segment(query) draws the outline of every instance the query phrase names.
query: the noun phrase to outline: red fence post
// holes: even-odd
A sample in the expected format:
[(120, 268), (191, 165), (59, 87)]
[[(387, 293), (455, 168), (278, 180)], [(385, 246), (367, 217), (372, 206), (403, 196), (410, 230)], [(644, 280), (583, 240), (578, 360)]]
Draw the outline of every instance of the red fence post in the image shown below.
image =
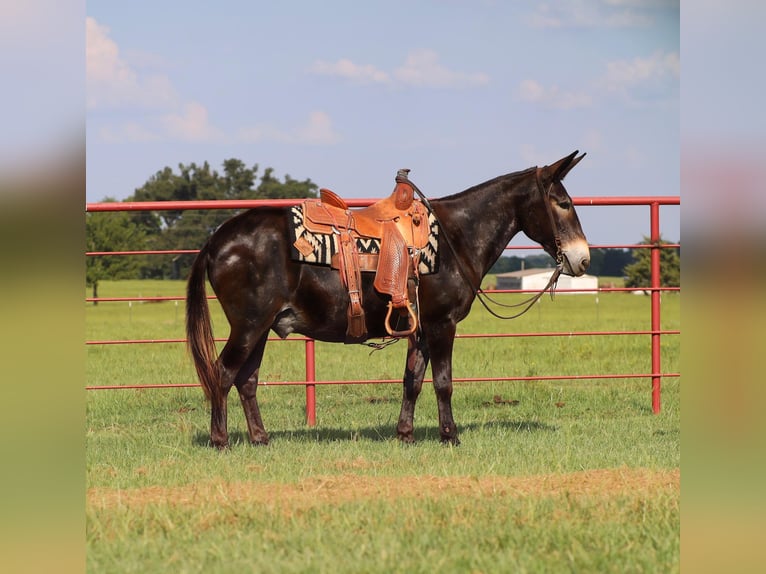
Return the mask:
[(659, 204), (655, 202), (650, 205), (651, 249), (651, 326), (652, 333), (651, 337), (652, 373), (652, 407), (654, 414), (659, 414), (661, 406), (661, 352), (660, 341), (661, 315), (660, 310), (661, 298), (659, 289), (661, 285), (660, 248)]
[(310, 427), (316, 426), (316, 385), (314, 383), (316, 379), (315, 368), (315, 341), (307, 338), (305, 347), (306, 359), (306, 424)]

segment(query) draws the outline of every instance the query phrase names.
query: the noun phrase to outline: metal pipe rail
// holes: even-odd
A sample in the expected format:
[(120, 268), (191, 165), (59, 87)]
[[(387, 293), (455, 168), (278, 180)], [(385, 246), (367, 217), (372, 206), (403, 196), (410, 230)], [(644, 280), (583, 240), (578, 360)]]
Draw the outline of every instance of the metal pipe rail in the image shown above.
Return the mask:
[[(644, 196), (640, 197), (586, 197), (572, 198), (576, 206), (650, 206), (650, 244), (592, 245), (591, 248), (651, 248), (651, 286), (641, 289), (651, 293), (651, 328), (647, 330), (629, 331), (562, 332), (548, 332), (458, 335), (458, 338), (530, 337), (541, 336), (594, 336), (649, 335), (651, 339), (651, 373), (572, 375), (556, 375), (525, 377), (454, 378), (455, 382), (562, 380), (648, 378), (652, 380), (652, 408), (655, 415), (661, 411), (661, 381), (663, 377), (679, 377), (681, 373), (662, 373), (661, 368), (661, 354), (660, 343), (662, 335), (680, 335), (680, 330), (662, 330), (660, 326), (661, 291), (680, 291), (680, 288), (660, 287), (660, 249), (680, 247), (679, 244), (660, 244), (659, 208), (663, 205), (680, 205), (680, 196)], [(86, 212), (147, 211), (173, 210), (246, 209), (263, 206), (288, 207), (300, 203), (301, 199), (284, 199), (280, 200), (241, 200), (122, 202), (86, 203)], [(304, 381), (263, 381), (263, 385), (306, 385), (306, 421), (309, 426), (316, 425), (316, 385), (401, 383), (401, 380), (316, 380), (315, 343), (311, 338), (292, 337), (285, 342), (303, 341), (305, 346), (306, 377)], [(97, 251), (87, 252), (85, 256), (122, 256), (156, 254), (194, 254), (196, 249), (176, 250), (127, 251), (109, 252)], [(86, 345), (185, 343), (186, 338), (153, 340), (146, 339), (86, 341)], [(186, 299), (182, 296), (165, 297), (124, 297), (86, 298), (86, 302), (177, 301)], [(179, 384), (126, 385), (85, 386), (87, 390), (197, 387), (197, 383)], [(349, 207), (363, 207), (374, 203), (374, 199), (348, 199)], [(616, 292), (634, 290), (629, 288), (598, 288), (592, 292)], [(524, 293), (528, 290), (493, 290), (498, 293)], [(505, 249), (534, 249), (538, 246), (509, 246)], [(575, 291), (588, 291), (581, 289), (562, 289), (558, 292)], [(215, 295), (208, 295), (208, 299), (215, 299)]]

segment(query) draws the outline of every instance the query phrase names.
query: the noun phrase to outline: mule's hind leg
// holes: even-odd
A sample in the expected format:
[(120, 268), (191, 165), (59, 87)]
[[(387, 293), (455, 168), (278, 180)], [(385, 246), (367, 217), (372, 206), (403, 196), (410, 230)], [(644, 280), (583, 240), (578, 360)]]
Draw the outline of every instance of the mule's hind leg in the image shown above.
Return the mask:
[[(227, 397), (232, 386), (236, 385), (242, 397), (241, 387), (253, 375), (257, 381), (257, 368), (260, 362), (267, 337), (265, 333), (260, 339), (254, 338), (252, 334), (242, 334), (232, 327), (232, 332), (217, 361), (221, 375), (220, 384), (221, 388), (220, 397), (220, 403), (211, 400), (211, 443), (218, 449), (228, 447), (227, 412)], [(250, 429), (252, 417), (247, 416), (250, 438), (253, 441), (253, 434)], [(262, 426), (256, 405), (255, 411), (262, 431)], [(245, 407), (246, 416), (249, 408)]]
[(256, 395), (258, 383), (260, 366), (268, 336), (268, 330), (256, 344), (254, 348), (235, 381), (247, 422), (249, 439), (254, 444), (268, 444), (269, 438), (262, 421)]
[(403, 382), (403, 399), (397, 429), (397, 435), (402, 442), (409, 443), (414, 442), (413, 432), (414, 428), (414, 415), (415, 405), (421, 389), (429, 359), (428, 350), (423, 339), (412, 334), (408, 339), (408, 345), (407, 360)]
[[(211, 397), (210, 403), (211, 407), (211, 429), (210, 436), (212, 445), (218, 449), (224, 449), (228, 447), (227, 412), (227, 401), (228, 393), (231, 387), (230, 383), (226, 384), (222, 382), (225, 377), (222, 377), (220, 392), (216, 397)], [(223, 371), (219, 357), (216, 367)]]

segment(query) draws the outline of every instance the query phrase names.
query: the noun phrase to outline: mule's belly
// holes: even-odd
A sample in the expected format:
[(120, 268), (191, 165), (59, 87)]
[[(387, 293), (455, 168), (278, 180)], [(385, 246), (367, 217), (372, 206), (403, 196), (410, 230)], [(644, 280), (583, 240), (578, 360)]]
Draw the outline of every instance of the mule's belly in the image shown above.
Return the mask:
[[(349, 296), (348, 292), (341, 282), (339, 272), (327, 267), (300, 264), (299, 277), (296, 287), (282, 306), (271, 327), (278, 336), (284, 338), (293, 332), (322, 341), (331, 342), (346, 342), (347, 333)], [(369, 338), (376, 338), (385, 336), (384, 322), (387, 302), (373, 287), (373, 274), (363, 273), (361, 290), (367, 328)]]
[[(346, 308), (340, 313), (332, 317), (326, 315), (321, 319), (314, 315), (309, 316), (295, 309), (289, 307), (282, 310), (278, 315), (272, 326), (272, 330), (282, 339), (293, 333), (300, 334), (313, 339), (325, 342), (337, 342), (342, 343), (346, 342), (347, 323)], [(373, 311), (369, 312), (365, 311), (365, 316), (368, 334), (366, 338), (381, 338), (386, 336), (383, 322), (386, 315)]]

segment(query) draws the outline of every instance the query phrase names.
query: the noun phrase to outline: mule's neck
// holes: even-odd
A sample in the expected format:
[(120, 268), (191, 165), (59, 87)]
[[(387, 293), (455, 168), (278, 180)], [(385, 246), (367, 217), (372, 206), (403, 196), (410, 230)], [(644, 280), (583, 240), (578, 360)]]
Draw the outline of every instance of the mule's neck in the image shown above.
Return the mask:
[[(536, 193), (535, 169), (526, 170), (498, 177), (454, 195), (431, 201), (442, 228), (441, 233), (448, 236), (460, 259), (459, 263), (468, 275), (474, 289), (478, 289), (481, 280), (501, 255), (508, 243), (522, 228), (523, 211), (531, 193)], [(453, 254), (443, 255), (450, 250), (440, 239), (440, 249), (444, 263), (455, 264)]]

